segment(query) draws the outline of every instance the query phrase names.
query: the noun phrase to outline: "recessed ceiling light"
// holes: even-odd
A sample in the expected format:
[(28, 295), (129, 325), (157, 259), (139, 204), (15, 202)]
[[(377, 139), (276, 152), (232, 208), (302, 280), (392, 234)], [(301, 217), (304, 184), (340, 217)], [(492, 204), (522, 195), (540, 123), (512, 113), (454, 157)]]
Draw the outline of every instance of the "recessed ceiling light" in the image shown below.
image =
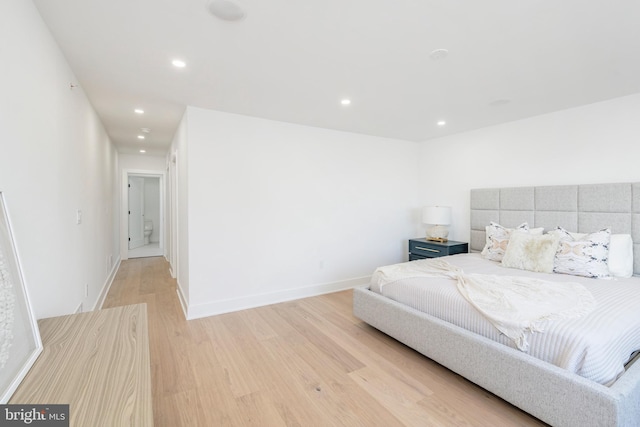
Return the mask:
[(144, 114), (144, 110), (138, 108), (133, 111), (137, 114)]
[(145, 138), (145, 136), (143, 135), (138, 135), (137, 138), (141, 140), (144, 140)]
[(342, 99), (341, 102), (342, 105), (350, 105), (351, 101), (350, 99)]
[(151, 129), (146, 127), (142, 127), (144, 128), (141, 128), (141, 131), (144, 133), (150, 133), (151, 131)]
[(243, 19), (246, 15), (246, 13), (239, 5), (232, 1), (226, 0), (211, 0), (208, 5), (208, 9), (211, 14), (220, 19), (228, 21), (237, 21)]
[(437, 122), (437, 125), (440, 126), (444, 126), (446, 125), (446, 121), (442, 120), (441, 120)]
[(142, 149), (138, 151), (141, 153), (146, 153), (146, 150)]
[(182, 60), (178, 59), (174, 59), (171, 64), (177, 68), (182, 68), (186, 67), (186, 62), (185, 62)]

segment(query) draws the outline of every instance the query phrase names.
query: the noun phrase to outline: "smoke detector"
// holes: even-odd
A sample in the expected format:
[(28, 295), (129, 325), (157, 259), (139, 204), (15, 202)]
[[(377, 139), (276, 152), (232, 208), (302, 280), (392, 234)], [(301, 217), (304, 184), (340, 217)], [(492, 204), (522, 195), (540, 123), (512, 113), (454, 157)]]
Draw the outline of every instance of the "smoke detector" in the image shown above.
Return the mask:
[(237, 21), (242, 19), (246, 16), (246, 12), (236, 3), (232, 1), (226, 0), (211, 0), (208, 4), (207, 8), (210, 13), (216, 17), (223, 20), (228, 21)]
[(446, 49), (436, 49), (431, 52), (429, 56), (433, 60), (442, 60), (448, 57), (449, 51)]

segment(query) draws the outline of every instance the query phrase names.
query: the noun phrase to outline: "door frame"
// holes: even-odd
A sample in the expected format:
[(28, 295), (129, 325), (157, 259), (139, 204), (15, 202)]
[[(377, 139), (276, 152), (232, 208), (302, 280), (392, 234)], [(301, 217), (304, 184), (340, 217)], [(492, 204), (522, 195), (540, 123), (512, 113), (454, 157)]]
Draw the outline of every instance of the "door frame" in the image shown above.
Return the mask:
[(158, 225), (159, 233), (159, 244), (164, 256), (166, 256), (166, 238), (165, 234), (166, 202), (165, 200), (166, 196), (166, 176), (165, 171), (157, 170), (123, 169), (121, 181), (121, 208), (120, 231), (120, 252), (121, 260), (125, 260), (129, 259), (128, 237), (128, 229), (129, 225), (128, 216), (128, 179), (130, 175), (140, 177), (148, 177), (159, 178), (160, 216), (160, 224)]
[(178, 226), (178, 210), (177, 206), (178, 202), (178, 187), (177, 183), (178, 175), (178, 152), (176, 149), (168, 158), (166, 167), (168, 179), (167, 182), (168, 187), (167, 192), (168, 201), (167, 208), (167, 246), (165, 253), (170, 266), (170, 273), (173, 279), (177, 279), (178, 271)]

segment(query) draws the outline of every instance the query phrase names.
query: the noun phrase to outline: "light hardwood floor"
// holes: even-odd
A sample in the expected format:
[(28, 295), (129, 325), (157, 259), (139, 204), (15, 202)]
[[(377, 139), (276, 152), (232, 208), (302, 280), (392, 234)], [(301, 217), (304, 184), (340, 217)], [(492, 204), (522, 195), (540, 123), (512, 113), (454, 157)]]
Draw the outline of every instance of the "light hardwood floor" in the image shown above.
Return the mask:
[[(148, 340), (148, 319), (145, 307), (142, 303), (39, 320), (38, 325), (43, 345), (42, 352), (11, 398), (10, 404), (69, 404), (69, 426), (152, 426), (153, 420), (149, 345)], [(10, 425), (26, 423), (9, 421)]]
[(162, 258), (141, 258), (123, 261), (104, 305), (108, 307), (145, 302), (148, 306), (154, 420), (156, 426), (367, 426), (545, 426), (541, 422), (364, 323), (352, 315), (352, 292), (346, 291), (201, 319), (186, 322), (178, 300), (175, 281), (168, 274), (168, 263)]

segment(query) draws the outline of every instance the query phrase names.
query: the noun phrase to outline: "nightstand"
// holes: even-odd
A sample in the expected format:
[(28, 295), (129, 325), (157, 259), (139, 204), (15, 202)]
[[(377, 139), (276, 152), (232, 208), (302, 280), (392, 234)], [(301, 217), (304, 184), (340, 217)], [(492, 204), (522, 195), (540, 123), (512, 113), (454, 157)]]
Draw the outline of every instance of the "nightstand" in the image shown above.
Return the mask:
[(428, 258), (432, 258), (463, 253), (468, 253), (468, 243), (453, 241), (449, 241), (442, 243), (433, 241), (429, 241), (424, 238), (409, 239), (409, 261)]

